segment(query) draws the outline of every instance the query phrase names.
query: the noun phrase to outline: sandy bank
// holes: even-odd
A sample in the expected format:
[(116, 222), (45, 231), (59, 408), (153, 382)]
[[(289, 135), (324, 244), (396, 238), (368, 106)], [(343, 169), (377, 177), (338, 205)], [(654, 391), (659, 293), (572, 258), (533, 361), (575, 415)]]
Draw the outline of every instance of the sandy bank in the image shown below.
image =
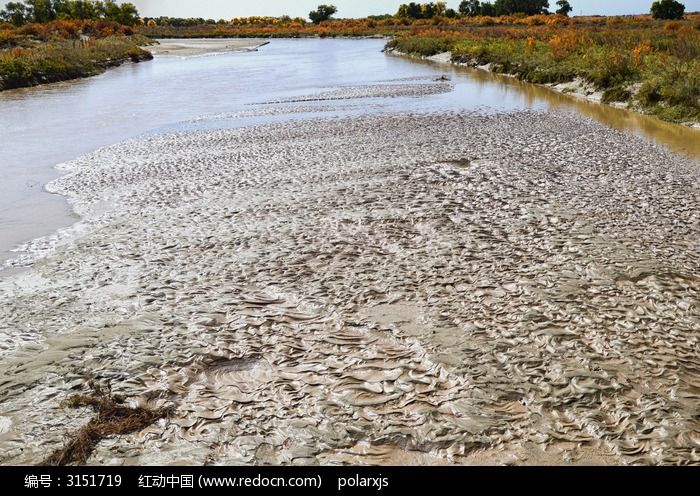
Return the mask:
[(270, 42), (268, 40), (260, 39), (158, 39), (158, 44), (147, 47), (154, 56), (175, 56), (184, 57), (220, 53), (247, 51), (254, 51)]

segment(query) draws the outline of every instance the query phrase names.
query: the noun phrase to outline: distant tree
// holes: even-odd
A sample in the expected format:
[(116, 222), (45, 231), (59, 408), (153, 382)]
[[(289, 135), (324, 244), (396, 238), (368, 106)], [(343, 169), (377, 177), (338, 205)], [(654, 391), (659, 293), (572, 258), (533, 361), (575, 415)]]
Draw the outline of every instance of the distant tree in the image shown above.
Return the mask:
[(400, 5), (399, 9), (397, 13), (397, 17), (404, 17), (408, 18), (417, 19), (422, 17), (422, 8), (420, 4), (413, 2), (408, 3)]
[(422, 9), (421, 5), (414, 2), (412, 2), (408, 4), (408, 9), (409, 13), (408, 17), (415, 18), (421, 18), (422, 16)]
[(683, 18), (685, 11), (685, 5), (675, 0), (659, 0), (652, 3), (651, 12), (654, 19), (662, 19), (675, 20)]
[(529, 15), (543, 14), (548, 12), (549, 4), (549, 0), (496, 0), (494, 6), (497, 15), (508, 15), (518, 13)]
[(573, 8), (567, 0), (557, 0), (556, 5), (560, 7), (560, 8), (556, 10), (556, 13), (563, 16), (567, 16), (568, 18), (569, 13), (573, 11)]
[(121, 10), (120, 6), (116, 4), (113, 0), (105, 0), (105, 1), (102, 7), (104, 17), (110, 20), (118, 21), (117, 20), (121, 15)]
[(314, 24), (318, 24), (322, 22), (330, 19), (339, 10), (333, 5), (324, 5), (326, 4), (318, 6), (317, 10), (309, 12), (309, 17)]
[(480, 0), (463, 0), (459, 5), (459, 13), (465, 16), (473, 17), (481, 15), (481, 10), (482, 6)]
[[(66, 12), (60, 16), (63, 18), (78, 19), (94, 19), (103, 18), (105, 14), (105, 6), (103, 2), (95, 2), (87, 0), (70, 0), (72, 1), (63, 2), (60, 8)], [(44, 21), (36, 21), (40, 23)]]
[(31, 14), (31, 22), (44, 23), (52, 21), (56, 18), (52, 3), (50, 0), (26, 0), (25, 3), (26, 3)]
[(429, 4), (433, 6), (433, 16), (431, 17), (438, 16), (444, 16), (447, 10), (447, 5), (445, 1), (437, 1), (439, 2)]
[(0, 19), (20, 25), (31, 22), (44, 23), (59, 19), (105, 19), (132, 26), (139, 21), (138, 11), (132, 3), (124, 3), (119, 5), (113, 0), (26, 0), (22, 2), (11, 2), (7, 4), (5, 9), (0, 12)]
[(459, 6), (459, 10), (462, 15), (470, 17), (479, 16), (492, 16), (509, 15), (519, 13), (529, 15), (544, 14), (548, 12), (549, 4), (549, 0), (495, 0), (495, 3), (476, 0), (463, 0)]
[(398, 17), (416, 19), (431, 19), (437, 16), (456, 17), (457, 13), (453, 9), (449, 9), (446, 2), (442, 1), (434, 2), (420, 4), (413, 2), (400, 5), (396, 15)]
[(73, 5), (75, 2), (71, 0), (53, 0), (52, 5), (54, 13), (56, 19), (69, 19), (74, 18), (75, 10)]
[(493, 16), (500, 15), (497, 10), (496, 6), (492, 3), (488, 2), (483, 2), (480, 6), (480, 11), (479, 15), (484, 16)]
[(135, 25), (139, 19), (139, 13), (134, 4), (130, 3), (124, 3), (119, 5), (113, 0), (105, 0), (103, 7), (103, 12), (102, 17), (110, 21), (114, 21), (129, 26)]
[(114, 20), (124, 25), (133, 26), (137, 24), (139, 20), (139, 13), (135, 5), (131, 3), (122, 3), (120, 6), (120, 10), (118, 16)]
[(4, 10), (0, 11), (0, 20), (19, 26), (29, 22), (29, 18), (30, 14), (29, 10), (25, 4), (18, 2), (9, 2), (6, 6)]

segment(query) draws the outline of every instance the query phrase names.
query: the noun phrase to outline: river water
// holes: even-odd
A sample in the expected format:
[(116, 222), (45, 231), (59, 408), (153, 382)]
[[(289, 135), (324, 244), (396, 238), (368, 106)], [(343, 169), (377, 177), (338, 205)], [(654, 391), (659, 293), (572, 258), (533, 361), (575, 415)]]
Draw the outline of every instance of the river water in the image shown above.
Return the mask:
[[(191, 121), (212, 115), (237, 114), (235, 119), (211, 121), (201, 119), (198, 125), (235, 126), (272, 120), (275, 116), (240, 118), (250, 104), (315, 93), (339, 86), (352, 86), (448, 74), (454, 85), (454, 91), (435, 95), (428, 99), (396, 98), (360, 108), (355, 112), (378, 111), (487, 109), (497, 110), (571, 108), (611, 126), (644, 134), (678, 151), (700, 156), (700, 133), (621, 110), (580, 101), (542, 88), (486, 73), (406, 60), (382, 54), (384, 40), (275, 40), (257, 52), (227, 53), (208, 56), (178, 57), (157, 56), (153, 62), (123, 66), (92, 78), (0, 93), (0, 265), (13, 256), (13, 250), (25, 242), (76, 222), (77, 218), (63, 197), (45, 192), (44, 185), (61, 174), (56, 165), (101, 147), (142, 134), (192, 127)], [(354, 112), (340, 101), (344, 113)], [(336, 99), (324, 105), (339, 105)]]

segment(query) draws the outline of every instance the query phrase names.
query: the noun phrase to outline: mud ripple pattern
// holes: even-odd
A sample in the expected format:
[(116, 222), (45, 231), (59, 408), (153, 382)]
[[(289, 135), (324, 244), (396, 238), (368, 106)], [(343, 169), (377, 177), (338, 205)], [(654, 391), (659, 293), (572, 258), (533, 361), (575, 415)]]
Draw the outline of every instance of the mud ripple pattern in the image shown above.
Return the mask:
[(51, 185), (93, 215), (82, 236), (36, 264), (28, 274), (1, 286), (0, 462), (35, 463), (62, 443), (64, 434), (90, 418), (58, 407), (64, 396), (83, 388), (86, 374), (96, 374), (118, 393), (150, 407), (173, 405), (176, 413), (139, 433), (101, 443), (89, 463), (331, 463), (576, 463), (696, 464), (700, 462), (700, 277), (700, 222), (698, 165), (644, 141), (570, 114), (521, 112), (487, 115), (460, 113), (385, 115), (279, 123), (248, 128), (164, 134), (105, 148), (71, 163), (74, 172)]

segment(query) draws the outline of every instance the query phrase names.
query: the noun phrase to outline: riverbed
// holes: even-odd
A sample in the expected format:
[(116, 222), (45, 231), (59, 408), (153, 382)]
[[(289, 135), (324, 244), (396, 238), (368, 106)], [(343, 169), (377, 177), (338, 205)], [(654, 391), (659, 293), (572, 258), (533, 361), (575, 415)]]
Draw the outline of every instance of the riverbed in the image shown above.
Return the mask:
[[(137, 433), (101, 441), (88, 462), (95, 464), (452, 464), (690, 464), (700, 462), (700, 428), (698, 417), (700, 311), (698, 166), (684, 130), (653, 134), (643, 124), (627, 130), (638, 118), (572, 101), (516, 82), (383, 56), (377, 40), (284, 40), (250, 53), (158, 59), (151, 65), (124, 67), (93, 79), (10, 95), (8, 109), (32, 109), (58, 119), (56, 109), (95, 96), (82, 122), (65, 112), (83, 139), (61, 141), (62, 132), (35, 120), (26, 129), (48, 129), (43, 142), (10, 126), (29, 156), (54, 144), (63, 155), (62, 175), (46, 187), (67, 200), (81, 221), (56, 234), (29, 243), (16, 264), (31, 268), (0, 283), (1, 463), (38, 463), (92, 416), (90, 409), (66, 409), (60, 402), (95, 379), (137, 406), (172, 409), (172, 414)], [(104, 107), (104, 131), (96, 127), (93, 113)], [(129, 83), (133, 106), (123, 108)]]
[[(156, 50), (169, 52), (146, 64), (128, 64), (92, 78), (3, 92), (0, 96), (0, 243), (0, 265), (26, 251), (28, 242), (74, 224), (78, 219), (64, 198), (45, 192), (44, 185), (62, 174), (55, 166), (98, 148), (140, 135), (185, 127), (193, 120), (202, 122), (213, 117), (236, 115), (220, 125), (237, 126), (274, 120), (276, 116), (245, 116), (251, 104), (337, 87), (406, 78), (450, 75), (454, 91), (425, 100), (386, 99), (372, 103), (371, 110), (426, 110), (483, 108), (487, 110), (570, 109), (591, 117), (606, 125), (644, 135), (681, 153), (700, 158), (700, 132), (608, 106), (591, 104), (532, 85), (478, 71), (463, 70), (385, 56), (382, 52), (385, 40), (303, 40), (275, 40), (255, 53), (248, 50), (260, 44), (260, 40), (161, 40)], [(14, 272), (0, 269), (0, 277)], [(232, 45), (238, 53), (227, 52)]]

